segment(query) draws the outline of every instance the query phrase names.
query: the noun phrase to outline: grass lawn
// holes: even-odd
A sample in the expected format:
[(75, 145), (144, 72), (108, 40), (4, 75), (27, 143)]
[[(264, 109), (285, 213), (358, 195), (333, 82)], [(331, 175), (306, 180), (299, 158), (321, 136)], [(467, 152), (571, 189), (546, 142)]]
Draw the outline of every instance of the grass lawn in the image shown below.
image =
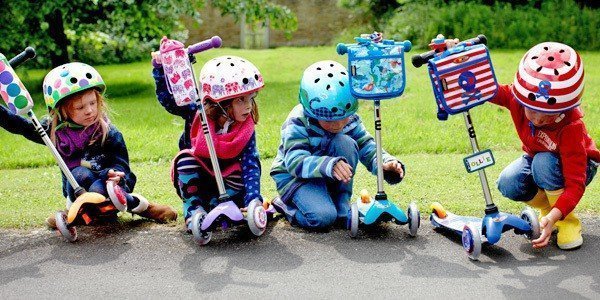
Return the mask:
[[(447, 122), (437, 121), (433, 97), (425, 68), (417, 69), (407, 64), (407, 87), (402, 98), (382, 102), (383, 134), (384, 148), (401, 159), (407, 165), (408, 176), (402, 184), (385, 189), (404, 208), (411, 199), (417, 201), (424, 216), (431, 201), (439, 201), (454, 212), (481, 215), (484, 204), (478, 175), (466, 173), (461, 159), (470, 153), (470, 146), (461, 116), (451, 116)], [(170, 204), (181, 210), (180, 203), (169, 180), (169, 162), (177, 150), (177, 142), (184, 123), (179, 117), (168, 114), (156, 101), (150, 62), (97, 67), (108, 85), (107, 95), (112, 112), (111, 119), (125, 135), (133, 168), (139, 179), (136, 191), (145, 194), (152, 200)], [(50, 212), (60, 209), (64, 204), (60, 192), (60, 174), (49, 152), (46, 148), (0, 129), (0, 228), (19, 228), (40, 226)], [(263, 165), (263, 194), (267, 199), (275, 195), (274, 184), (267, 173), (279, 143), (280, 127), (291, 108), (297, 103), (297, 93), (301, 74), (305, 67), (318, 60), (333, 59), (346, 64), (347, 57), (338, 56), (333, 47), (312, 48), (283, 48), (264, 50), (215, 49), (198, 55), (197, 72), (206, 60), (216, 56), (229, 54), (243, 56), (257, 65), (266, 80), (266, 88), (259, 93), (260, 122), (257, 126), (258, 143)], [(501, 169), (520, 155), (520, 144), (507, 111), (491, 104), (486, 104), (471, 111), (481, 148), (493, 149), (497, 164), (487, 169), (494, 198), (502, 209), (517, 213), (522, 205), (501, 198), (494, 183)], [(586, 114), (585, 121), (591, 136), (600, 140), (600, 69), (591, 67), (600, 64), (600, 53), (582, 52), (582, 56), (586, 66), (586, 90), (582, 106)], [(509, 83), (513, 78), (518, 62), (524, 51), (515, 50), (505, 51), (498, 50), (491, 53), (498, 79), (501, 83)], [(45, 113), (41, 92), (41, 82), (47, 70), (20, 70), (20, 76), (36, 100), (36, 113), (39, 117)], [(592, 214), (600, 214), (600, 188), (597, 182), (591, 182), (579, 207), (581, 211)], [(369, 176), (361, 166), (355, 178), (355, 192), (365, 187), (374, 192), (376, 184), (375, 177)], [(362, 100), (359, 112), (368, 128), (372, 132), (372, 103)]]

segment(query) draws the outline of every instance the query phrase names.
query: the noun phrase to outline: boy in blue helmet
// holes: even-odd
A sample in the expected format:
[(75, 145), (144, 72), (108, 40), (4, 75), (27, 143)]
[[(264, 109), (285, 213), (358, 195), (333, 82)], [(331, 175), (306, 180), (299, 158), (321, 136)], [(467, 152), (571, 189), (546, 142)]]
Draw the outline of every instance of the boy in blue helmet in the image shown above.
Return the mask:
[[(352, 195), (353, 175), (359, 160), (372, 174), (376, 174), (376, 146), (373, 138), (366, 130), (360, 118), (357, 114), (358, 102), (350, 92), (348, 75), (345, 67), (334, 61), (320, 61), (310, 66), (304, 71), (300, 86), (299, 99), (300, 103), (290, 113), (282, 126), (281, 142), (270, 173), (276, 184), (280, 196), (273, 199), (273, 204), (278, 211), (284, 214), (290, 223), (309, 229), (327, 229), (337, 220), (345, 223), (350, 208), (349, 203)], [(385, 180), (391, 184), (399, 183), (404, 176), (404, 166), (394, 157), (383, 151), (383, 167)]]

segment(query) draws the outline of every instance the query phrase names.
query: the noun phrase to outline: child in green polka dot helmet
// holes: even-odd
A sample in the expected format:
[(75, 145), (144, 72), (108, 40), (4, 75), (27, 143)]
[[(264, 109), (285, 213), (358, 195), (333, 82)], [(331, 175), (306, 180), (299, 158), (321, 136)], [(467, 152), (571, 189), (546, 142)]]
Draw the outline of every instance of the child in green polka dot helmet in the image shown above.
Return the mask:
[(102, 95), (106, 91), (106, 86), (100, 74), (92, 67), (84, 63), (75, 62), (65, 64), (51, 70), (45, 77), (43, 83), (43, 90), (45, 103), (49, 110), (55, 109), (58, 103), (62, 100), (71, 95), (91, 88), (96, 88)]
[[(161, 222), (166, 222), (177, 218), (177, 212), (171, 207), (150, 202), (140, 194), (132, 193), (138, 179), (129, 166), (128, 150), (122, 134), (109, 119), (104, 94), (106, 87), (101, 75), (92, 67), (86, 64), (77, 62), (62, 65), (51, 70), (43, 80), (43, 92), (46, 105), (49, 110), (49, 116), (42, 119), (40, 125), (45, 130), (65, 164), (79, 185), (87, 191), (101, 194), (108, 199), (110, 194), (115, 194), (115, 186), (119, 186), (122, 193), (119, 210), (125, 210)], [(0, 105), (0, 126), (9, 132), (21, 135), (34, 142), (42, 144), (42, 140), (31, 120), (21, 117)], [(67, 209), (77, 197), (72, 186), (63, 175), (62, 180), (62, 191), (67, 200)], [(56, 228), (56, 214), (52, 214), (46, 221), (49, 227)]]

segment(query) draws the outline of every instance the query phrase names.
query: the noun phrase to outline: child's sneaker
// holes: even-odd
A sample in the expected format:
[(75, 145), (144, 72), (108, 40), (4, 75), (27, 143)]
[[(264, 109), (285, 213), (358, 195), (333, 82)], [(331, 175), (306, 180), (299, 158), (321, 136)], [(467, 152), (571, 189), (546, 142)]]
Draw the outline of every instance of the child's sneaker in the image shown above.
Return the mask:
[(161, 223), (165, 223), (177, 220), (177, 213), (174, 209), (169, 206), (154, 203), (150, 203), (146, 198), (138, 194), (132, 193), (131, 196), (135, 198), (139, 201), (139, 205), (130, 212), (135, 213), (143, 217), (155, 220), (157, 222)]
[(50, 229), (52, 230), (57, 229), (56, 222), (56, 213), (52, 213), (45, 221), (46, 226)]
[(296, 212), (296, 208), (291, 207), (284, 203), (279, 196), (276, 196), (271, 202), (271, 203), (277, 212), (285, 216), (287, 220), (291, 223)]

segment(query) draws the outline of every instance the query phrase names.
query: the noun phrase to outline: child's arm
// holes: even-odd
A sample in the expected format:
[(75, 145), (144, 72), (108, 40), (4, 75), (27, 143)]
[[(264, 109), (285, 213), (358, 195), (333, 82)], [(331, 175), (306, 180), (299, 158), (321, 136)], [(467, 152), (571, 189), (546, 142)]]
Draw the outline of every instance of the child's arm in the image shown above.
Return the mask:
[(297, 123), (302, 123), (297, 119), (293, 119), (287, 121), (282, 128), (282, 142), (281, 146), (284, 154), (284, 165), (290, 175), (299, 178), (321, 178), (325, 177), (334, 179), (333, 168), (336, 163), (341, 160), (347, 161), (342, 157), (337, 157), (314, 155), (310, 151), (310, 146), (308, 138), (308, 134), (305, 127)]
[(251, 200), (258, 199), (263, 201), (260, 191), (260, 185), (261, 167), (259, 157), (259, 155), (256, 144), (255, 133), (253, 135), (243, 151), (241, 164), (242, 170), (242, 177), (246, 192), (244, 199), (244, 205), (247, 207)]
[(166, 83), (162, 66), (158, 65), (158, 66), (153, 62), (154, 67), (152, 73), (153, 77), (155, 81), (156, 89), (156, 95), (159, 102), (169, 113), (180, 116), (186, 119), (190, 117), (193, 117), (197, 109), (195, 103), (183, 106), (179, 106), (175, 103), (175, 99), (168, 91)]
[[(359, 124), (348, 133), (357, 143), (359, 150), (359, 157), (362, 164), (366, 167), (368, 171), (375, 175), (377, 174), (376, 145), (373, 138), (366, 130), (359, 118)], [(397, 184), (402, 180), (403, 176), (401, 177), (399, 173), (394, 171), (388, 171), (384, 170), (384, 179), (390, 184)], [(396, 161), (400, 164), (404, 172), (405, 167), (399, 160), (392, 156), (382, 149), (383, 164), (387, 164)]]
[[(14, 134), (18, 134), (23, 136), (29, 140), (39, 144), (44, 144), (39, 134), (35, 130), (35, 128), (32, 122), (18, 115), (14, 114), (4, 107), (0, 105), (0, 127), (4, 128), (9, 132)], [(42, 124), (43, 126), (46, 124)]]
[(587, 156), (584, 144), (585, 125), (580, 121), (569, 125), (564, 128), (561, 133), (559, 143), (559, 152), (562, 168), (562, 172), (564, 179), (564, 191), (553, 206), (557, 208), (562, 212), (562, 218), (566, 216), (576, 207), (583, 195), (585, 190), (586, 173), (587, 165)]
[(512, 101), (513, 95), (511, 89), (511, 85), (507, 85), (499, 84), (498, 87), (498, 91), (496, 95), (491, 99), (490, 100), (491, 103), (508, 108), (510, 111), (511, 109), (510, 105), (519, 105), (516, 101)]
[(132, 192), (136, 182), (136, 176), (131, 171), (129, 163), (128, 151), (122, 134), (111, 124), (108, 136), (103, 147), (103, 151), (107, 156), (111, 158), (107, 165), (102, 167), (103, 168), (99, 175), (101, 179), (107, 180), (110, 178), (109, 173), (111, 170), (124, 173), (124, 180), (120, 180), (127, 191)]

